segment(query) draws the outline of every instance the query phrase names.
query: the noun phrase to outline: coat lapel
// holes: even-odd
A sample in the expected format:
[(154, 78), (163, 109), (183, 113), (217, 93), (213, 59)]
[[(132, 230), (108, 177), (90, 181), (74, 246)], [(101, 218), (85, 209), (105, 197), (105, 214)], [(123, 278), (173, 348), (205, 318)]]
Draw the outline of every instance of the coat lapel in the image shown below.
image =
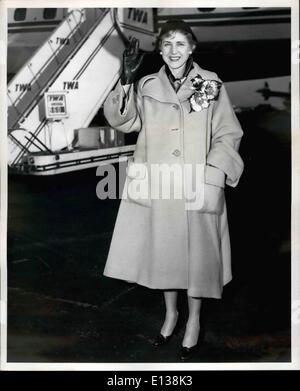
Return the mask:
[(193, 67), (188, 76), (186, 80), (176, 94), (171, 84), (165, 71), (165, 65), (161, 68), (159, 72), (154, 76), (150, 83), (145, 82), (142, 91), (142, 95), (151, 97), (161, 102), (176, 103), (182, 102), (189, 99), (193, 92), (191, 79), (199, 73), (204, 79), (206, 78), (203, 74), (203, 69), (197, 64), (193, 62)]
[(177, 95), (169, 81), (165, 71), (165, 65), (160, 70), (154, 77), (151, 81), (151, 83), (145, 83), (142, 90), (142, 96), (149, 96), (161, 102), (176, 103), (180, 103)]

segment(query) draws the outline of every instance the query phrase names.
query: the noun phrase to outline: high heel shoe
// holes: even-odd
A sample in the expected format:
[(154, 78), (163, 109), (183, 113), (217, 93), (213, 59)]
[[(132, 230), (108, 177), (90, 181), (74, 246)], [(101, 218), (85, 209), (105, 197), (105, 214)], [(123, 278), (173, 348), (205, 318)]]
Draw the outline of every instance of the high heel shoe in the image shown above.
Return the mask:
[(153, 346), (158, 347), (163, 345), (170, 341), (171, 337), (175, 334), (172, 333), (172, 334), (168, 336), (164, 336), (160, 333), (154, 338), (153, 343), (152, 341)]
[(191, 347), (181, 346), (179, 353), (179, 358), (183, 361), (187, 361), (193, 358), (201, 346), (203, 346), (204, 342), (205, 329), (203, 325), (202, 325), (199, 332), (197, 343)]
[(160, 333), (154, 338), (153, 343), (152, 341), (153, 346), (158, 347), (164, 345), (169, 342), (172, 337), (178, 333), (180, 326), (180, 324), (178, 320), (178, 315), (177, 317), (176, 324), (171, 334), (167, 336), (165, 336)]
[(197, 344), (191, 347), (189, 347), (181, 346), (180, 353), (179, 351), (179, 356), (182, 361), (186, 361), (192, 359), (199, 348), (199, 343), (197, 343)]

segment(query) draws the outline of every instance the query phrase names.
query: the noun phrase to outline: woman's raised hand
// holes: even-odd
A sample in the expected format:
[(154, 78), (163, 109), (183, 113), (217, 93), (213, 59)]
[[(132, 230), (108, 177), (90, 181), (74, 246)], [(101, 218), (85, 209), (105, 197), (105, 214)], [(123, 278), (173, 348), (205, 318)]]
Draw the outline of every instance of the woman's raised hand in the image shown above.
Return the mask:
[(135, 38), (132, 38), (128, 47), (124, 50), (123, 57), (123, 68), (121, 78), (121, 84), (124, 85), (133, 83), (135, 80), (140, 66), (143, 60), (144, 54), (139, 52), (139, 40)]

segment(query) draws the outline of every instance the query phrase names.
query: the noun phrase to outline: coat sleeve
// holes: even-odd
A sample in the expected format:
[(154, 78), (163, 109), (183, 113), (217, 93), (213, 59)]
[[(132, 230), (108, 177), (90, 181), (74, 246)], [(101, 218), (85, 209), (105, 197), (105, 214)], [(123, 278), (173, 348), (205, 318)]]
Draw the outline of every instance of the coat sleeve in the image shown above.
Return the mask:
[(224, 85), (223, 83), (222, 85), (219, 96), (214, 106), (212, 120), (212, 136), (210, 149), (207, 156), (207, 164), (214, 166), (222, 170), (226, 175), (226, 184), (235, 187), (238, 183), (240, 177), (243, 171), (244, 165), (238, 151), (243, 132), (239, 122), (235, 114)]
[(114, 90), (110, 93), (104, 103), (104, 114), (109, 124), (114, 128), (120, 131), (125, 133), (129, 133), (135, 131), (139, 132), (141, 130), (142, 124), (141, 114), (142, 110), (141, 99), (140, 95), (139, 88), (137, 93), (135, 93), (133, 83), (129, 88), (128, 92), (126, 93), (119, 80)]

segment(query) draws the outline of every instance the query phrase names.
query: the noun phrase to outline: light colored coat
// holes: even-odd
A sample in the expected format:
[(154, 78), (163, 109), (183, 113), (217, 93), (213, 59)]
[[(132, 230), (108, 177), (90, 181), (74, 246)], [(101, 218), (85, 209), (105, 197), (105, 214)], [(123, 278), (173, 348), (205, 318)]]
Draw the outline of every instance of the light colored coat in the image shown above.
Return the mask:
[[(109, 95), (104, 105), (104, 113), (111, 126), (122, 132), (139, 132), (134, 158), (135, 162), (178, 164), (202, 164), (205, 169), (204, 206), (199, 210), (195, 211), (186, 210), (184, 200), (180, 199), (166, 200), (151, 200), (151, 205), (143, 206), (131, 200), (122, 199), (104, 272), (105, 276), (136, 282), (147, 287), (159, 289), (187, 289), (189, 296), (221, 298), (223, 286), (231, 280), (231, 264), (230, 243), (223, 185), (236, 186), (243, 171), (243, 163), (238, 153), (238, 149), (243, 132), (232, 108), (224, 85), (222, 85), (218, 99), (210, 102), (209, 107), (198, 112), (190, 112), (189, 96), (193, 93), (191, 79), (198, 73), (205, 79), (220, 80), (215, 73), (205, 70), (194, 63), (194, 67), (177, 93), (172, 88), (163, 66), (158, 73), (141, 78), (136, 93), (131, 86), (127, 96), (119, 83)], [(210, 209), (210, 202), (216, 202), (221, 208)], [(212, 201), (216, 195), (216, 201)], [(124, 100), (126, 104), (122, 107)]]

